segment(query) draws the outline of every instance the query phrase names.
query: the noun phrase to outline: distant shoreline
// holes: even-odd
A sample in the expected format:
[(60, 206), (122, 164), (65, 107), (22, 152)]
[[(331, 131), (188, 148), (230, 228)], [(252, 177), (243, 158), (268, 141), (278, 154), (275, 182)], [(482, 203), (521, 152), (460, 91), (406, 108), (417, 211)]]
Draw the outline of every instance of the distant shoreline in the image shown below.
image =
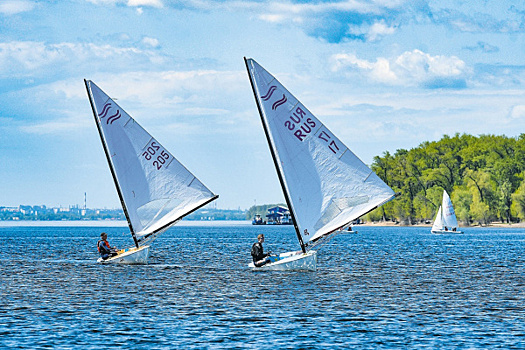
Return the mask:
[[(366, 223), (358, 225), (353, 225), (352, 227), (366, 226), (371, 227), (401, 227), (432, 227), (432, 224), (426, 224), (404, 225), (399, 223), (389, 222), (379, 222), (375, 223)], [(509, 228), (525, 228), (525, 222), (507, 224), (507, 223), (496, 222), (486, 225), (472, 225), (468, 226), (460, 225), (459, 228), (488, 228), (492, 227)]]
[[(74, 220), (66, 221), (68, 220), (52, 221), (22, 220), (18, 221), (6, 220), (4, 221), (0, 221), (0, 227), (127, 227), (128, 225), (126, 221), (122, 220)], [(175, 225), (178, 226), (184, 227), (193, 226), (232, 226), (251, 225), (251, 221), (247, 220), (209, 220), (205, 221), (191, 220), (182, 220)]]
[[(128, 227), (127, 222), (123, 220), (70, 220), (50, 221), (44, 220), (40, 221), (36, 220), (21, 220), (19, 221), (11, 220), (0, 221), (0, 227)], [(183, 220), (176, 224), (176, 226), (186, 227), (197, 226), (244, 226), (242, 225), (252, 226), (250, 220)], [(432, 224), (404, 225), (388, 221), (390, 222), (366, 223), (352, 226), (355, 230), (359, 227), (432, 227)], [(485, 226), (476, 225), (466, 226), (459, 226), (463, 229), (468, 228), (525, 228), (525, 222), (508, 224), (499, 222), (495, 222)], [(261, 227), (268, 226), (277, 226), (275, 225), (264, 225)]]

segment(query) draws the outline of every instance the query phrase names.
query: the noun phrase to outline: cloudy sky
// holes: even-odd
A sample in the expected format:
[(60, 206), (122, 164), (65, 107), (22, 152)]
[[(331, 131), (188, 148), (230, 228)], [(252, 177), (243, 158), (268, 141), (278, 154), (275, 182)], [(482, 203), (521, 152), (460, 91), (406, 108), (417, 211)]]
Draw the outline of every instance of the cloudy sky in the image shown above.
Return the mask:
[(525, 5), (523, 1), (376, 0), (322, 1), (102, 0), (1, 1), (0, 6), (0, 205), (43, 205), (54, 206), (83, 205), (85, 191), (88, 207), (119, 208), (119, 203), (96, 129), (83, 81), (89, 78), (102, 88), (219, 197), (217, 208), (247, 208), (252, 205), (284, 201), (263, 132), (242, 57), (252, 57), (275, 76), (368, 165), (375, 156), (457, 133), (518, 135), (525, 131)]

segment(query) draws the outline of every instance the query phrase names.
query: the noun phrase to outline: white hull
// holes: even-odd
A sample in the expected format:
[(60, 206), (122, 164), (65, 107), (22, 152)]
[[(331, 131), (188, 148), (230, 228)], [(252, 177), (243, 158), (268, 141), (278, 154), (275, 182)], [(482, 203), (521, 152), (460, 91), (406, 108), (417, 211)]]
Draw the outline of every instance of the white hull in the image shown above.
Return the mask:
[(450, 230), (432, 230), (430, 231), (434, 234), (462, 234), (463, 232), (458, 230), (454, 231)]
[(270, 258), (277, 260), (260, 267), (255, 267), (252, 261), (248, 266), (256, 270), (281, 271), (299, 270), (316, 271), (317, 257), (316, 251), (310, 251), (305, 254), (299, 251), (300, 252), (291, 252), (283, 253), (275, 257)]
[(353, 231), (342, 231), (338, 234), (357, 234), (358, 232), (359, 231), (355, 231), (351, 230)]
[(139, 248), (132, 247), (134, 248), (128, 248), (124, 250), (119, 251), (119, 254), (106, 260), (100, 258), (96, 261), (99, 263), (106, 264), (123, 264), (127, 265), (142, 264), (147, 264), (149, 254), (149, 250), (150, 246), (143, 246)]

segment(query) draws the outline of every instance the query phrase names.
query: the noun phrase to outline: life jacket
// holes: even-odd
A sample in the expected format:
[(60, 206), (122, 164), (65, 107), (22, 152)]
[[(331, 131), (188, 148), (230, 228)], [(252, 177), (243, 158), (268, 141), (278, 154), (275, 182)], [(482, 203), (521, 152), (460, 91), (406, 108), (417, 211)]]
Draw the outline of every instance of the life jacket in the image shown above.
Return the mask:
[[(97, 249), (99, 253), (109, 253), (110, 249), (109, 244), (107, 241), (103, 240), (99, 240), (97, 243)], [(101, 252), (101, 246), (100, 242), (103, 242), (103, 246), (104, 244), (107, 248), (107, 251), (105, 252)]]
[(252, 258), (254, 262), (264, 258), (263, 250), (262, 245), (258, 242), (257, 242), (252, 245), (251, 254)]

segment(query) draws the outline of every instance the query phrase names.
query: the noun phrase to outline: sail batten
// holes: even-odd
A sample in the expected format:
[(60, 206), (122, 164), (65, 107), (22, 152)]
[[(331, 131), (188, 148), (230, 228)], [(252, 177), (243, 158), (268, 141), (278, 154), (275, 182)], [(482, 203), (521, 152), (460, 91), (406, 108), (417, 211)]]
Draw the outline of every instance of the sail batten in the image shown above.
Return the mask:
[(374, 173), (294, 96), (273, 76), (252, 59), (245, 59), (257, 104), (272, 153), (277, 160), (275, 163), (285, 196), (290, 211), (297, 224), (296, 229), (300, 242), (315, 241), (365, 214), (374, 208), (395, 197), (394, 192)]
[(167, 228), (189, 213), (218, 197), (213, 193), (190, 172), (164, 147), (94, 83), (86, 79), (86, 85), (92, 106), (95, 118), (108, 159), (123, 208), (126, 214), (132, 235), (137, 245), (143, 241), (143, 237)]

